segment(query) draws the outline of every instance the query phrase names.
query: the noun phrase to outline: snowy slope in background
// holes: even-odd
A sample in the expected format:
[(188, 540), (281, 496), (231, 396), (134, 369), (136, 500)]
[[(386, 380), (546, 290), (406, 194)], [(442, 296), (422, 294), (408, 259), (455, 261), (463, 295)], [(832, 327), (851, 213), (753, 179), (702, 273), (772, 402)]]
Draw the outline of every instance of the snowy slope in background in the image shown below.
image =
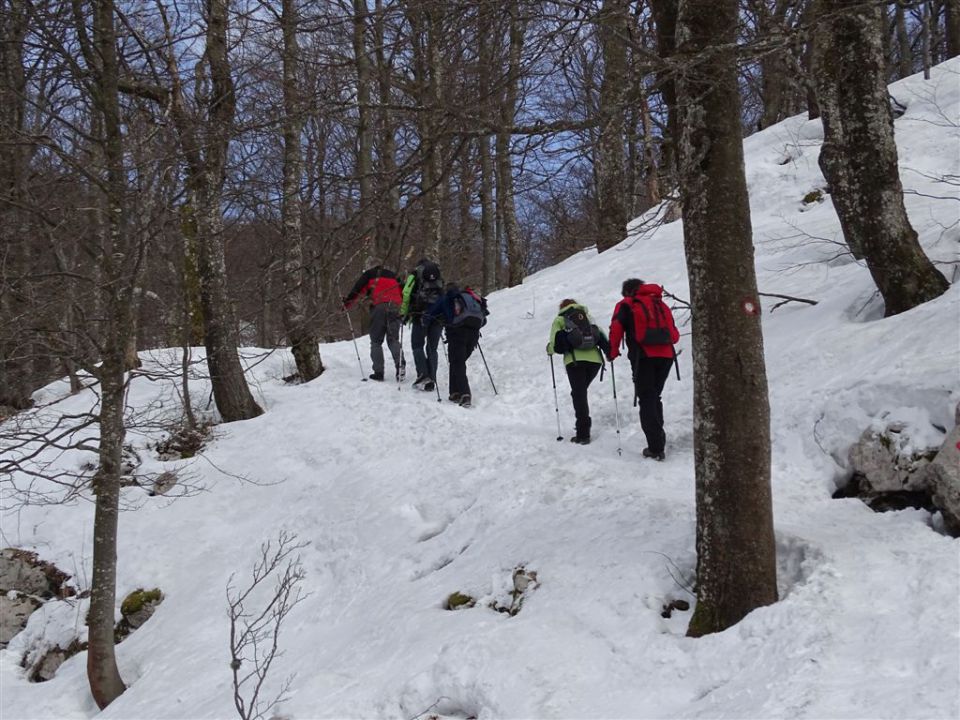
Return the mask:
[[(840, 228), (829, 202), (803, 204), (805, 194), (825, 184), (816, 164), (821, 125), (798, 116), (745, 140), (760, 290), (818, 300), (816, 307), (792, 303), (763, 315), (772, 413), (774, 499), (781, 602), (753, 613), (730, 631), (698, 640), (684, 638), (689, 612), (661, 618), (661, 605), (672, 598), (692, 599), (676, 581), (689, 579), (694, 566), (694, 495), (689, 334), (681, 339), (683, 382), (669, 381), (664, 395), (668, 457), (662, 465), (640, 459), (644, 444), (634, 410), (621, 398), (623, 456), (619, 458), (609, 375), (590, 390), (595, 440), (588, 448), (558, 442), (545, 343), (556, 304), (569, 295), (590, 306), (597, 321), (606, 324), (624, 278), (636, 275), (688, 298), (680, 222), (640, 235), (601, 256), (588, 250), (490, 297), (491, 321), (481, 342), (500, 394), (494, 397), (478, 353), (467, 364), (476, 405), (468, 412), (404, 385), (362, 383), (350, 343), (323, 346), (328, 372), (307, 386), (285, 387), (286, 353), (270, 354), (250, 371), (266, 415), (220, 428), (201, 458), (165, 464), (143, 448), (144, 473), (176, 467), (203, 491), (173, 502), (130, 488), (124, 498), (139, 508), (120, 517), (119, 597), (138, 587), (161, 587), (167, 598), (153, 618), (116, 648), (127, 692), (101, 714), (108, 718), (206, 718), (235, 716), (230, 679), (225, 588), (232, 573), (243, 583), (263, 543), (285, 528), (311, 544), (301, 552), (309, 597), (289, 616), (265, 696), (296, 672), (289, 698), (276, 711), (285, 718), (438, 716), (492, 718), (681, 717), (942, 718), (960, 715), (960, 542), (937, 533), (923, 511), (874, 514), (857, 500), (830, 500), (837, 480), (845, 476), (846, 450), (873, 417), (885, 411), (922, 427), (949, 425), (960, 394), (960, 290), (955, 286), (935, 302), (886, 320), (866, 268), (839, 254)], [(960, 61), (936, 67), (929, 83), (915, 76), (890, 88), (907, 111), (896, 123), (908, 212), (929, 257), (944, 264), (958, 261), (958, 190), (935, 179), (959, 173)], [(18, 665), (28, 639), (82, 628), (86, 604), (49, 603), (0, 656), (0, 715), (5, 718), (85, 718), (98, 714), (86, 686), (84, 653), (68, 661), (49, 684), (30, 685)], [(28, 507), (3, 516), (2, 543), (31, 549), (88, 583), (92, 505), (83, 500), (62, 507)], [(177, 412), (174, 387), (139, 377), (131, 383), (130, 406), (156, 418)], [(519, 564), (537, 572), (540, 584), (514, 618), (487, 609), (489, 600), (507, 601), (512, 570)], [(479, 598), (475, 608), (448, 613), (442, 603), (456, 589)], [(566, 382), (558, 362), (564, 435), (573, 423)], [(84, 393), (54, 406), (59, 413), (88, 409), (93, 395)], [(175, 356), (157, 352), (146, 365), (176, 364)], [(41, 400), (64, 395), (64, 383), (40, 391)], [(75, 467), (89, 457), (66, 453), (56, 461)], [(141, 449), (154, 436), (132, 436)], [(193, 397), (207, 399), (200, 380)]]

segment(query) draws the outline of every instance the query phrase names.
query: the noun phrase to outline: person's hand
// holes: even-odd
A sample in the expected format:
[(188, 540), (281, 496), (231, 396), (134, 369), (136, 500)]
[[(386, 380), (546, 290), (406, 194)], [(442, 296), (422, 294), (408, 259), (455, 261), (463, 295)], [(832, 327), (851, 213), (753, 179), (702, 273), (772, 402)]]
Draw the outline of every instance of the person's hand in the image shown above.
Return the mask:
[(550, 343), (547, 343), (546, 348), (546, 352), (549, 356), (551, 354), (551, 350)]

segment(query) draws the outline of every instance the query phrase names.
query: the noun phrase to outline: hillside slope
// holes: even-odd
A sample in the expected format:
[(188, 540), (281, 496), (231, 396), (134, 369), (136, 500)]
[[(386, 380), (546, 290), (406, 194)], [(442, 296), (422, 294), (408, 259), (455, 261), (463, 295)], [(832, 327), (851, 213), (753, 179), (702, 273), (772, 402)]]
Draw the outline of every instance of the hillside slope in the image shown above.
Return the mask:
[[(277, 661), (264, 694), (271, 696), (290, 673), (297, 673), (277, 717), (680, 718), (943, 718), (960, 716), (960, 543), (937, 532), (924, 511), (874, 514), (858, 501), (829, 499), (846, 472), (846, 450), (874, 416), (904, 417), (917, 427), (947, 426), (960, 397), (960, 288), (910, 312), (885, 320), (866, 268), (839, 252), (840, 228), (829, 201), (804, 204), (803, 197), (825, 184), (816, 164), (821, 125), (798, 116), (751, 137), (745, 142), (760, 290), (819, 301), (763, 310), (773, 435), (773, 483), (781, 600), (726, 632), (694, 641), (684, 637), (689, 612), (661, 618), (662, 603), (683, 597), (694, 566), (694, 495), (689, 328), (683, 328), (680, 382), (669, 380), (664, 397), (668, 446), (664, 464), (641, 460), (643, 438), (621, 376), (622, 453), (620, 457), (609, 377), (591, 387), (595, 442), (586, 448), (558, 442), (545, 342), (557, 301), (574, 296), (604, 325), (627, 276), (639, 276), (687, 298), (680, 222), (637, 234), (603, 256), (588, 250), (490, 297), (491, 321), (481, 343), (499, 392), (495, 397), (478, 353), (468, 365), (476, 406), (467, 411), (405, 386), (362, 382), (351, 343), (324, 345), (325, 374), (307, 386), (285, 386), (286, 353), (247, 353), (264, 416), (217, 428), (214, 442), (194, 460), (164, 464), (146, 446), (158, 437), (147, 431), (131, 436), (143, 459), (142, 473), (174, 468), (202, 491), (174, 501), (131, 488), (120, 524), (119, 595), (140, 587), (161, 587), (167, 598), (150, 621), (117, 647), (120, 670), (130, 689), (100, 715), (106, 718), (211, 718), (232, 716), (225, 586), (244, 583), (261, 545), (283, 528), (311, 544), (301, 551), (308, 597), (290, 614), (280, 639), (285, 655)], [(960, 241), (957, 188), (937, 179), (959, 174), (960, 61), (937, 67), (929, 83), (915, 76), (890, 87), (907, 112), (896, 123), (909, 214), (927, 252), (953, 281)], [(28, 643), (82, 629), (86, 602), (50, 602), (0, 656), (0, 714), (4, 718), (86, 718), (99, 714), (86, 688), (85, 653), (68, 660), (50, 683), (29, 684), (18, 664)], [(87, 583), (93, 510), (86, 498), (63, 506), (21, 508), (3, 515), (3, 544), (31, 548)], [(156, 419), (177, 414), (174, 385), (142, 376), (131, 382), (130, 412)], [(490, 610), (489, 601), (508, 603), (512, 570), (521, 565), (538, 573), (538, 582), (515, 617)], [(448, 595), (457, 590), (476, 596), (478, 606), (457, 612), (442, 609)], [(88, 391), (50, 408), (61, 413), (87, 410), (95, 398)], [(574, 421), (562, 371), (560, 410), (566, 436)], [(156, 352), (146, 369), (175, 364), (175, 353)], [(76, 468), (90, 456), (68, 452), (52, 461)], [(39, 401), (65, 396), (63, 382), (37, 393)], [(194, 397), (207, 400), (199, 379)], [(369, 369), (365, 337), (359, 351)]]

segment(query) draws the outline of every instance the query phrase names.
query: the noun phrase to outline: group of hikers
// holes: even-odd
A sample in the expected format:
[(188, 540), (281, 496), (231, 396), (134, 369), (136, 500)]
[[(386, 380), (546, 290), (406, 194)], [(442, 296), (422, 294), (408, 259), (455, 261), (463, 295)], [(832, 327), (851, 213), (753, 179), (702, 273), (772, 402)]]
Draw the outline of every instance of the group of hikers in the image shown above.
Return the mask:
[[(591, 443), (591, 421), (587, 389), (609, 360), (611, 367), (625, 344), (642, 428), (647, 444), (641, 454), (648, 459), (664, 460), (666, 441), (661, 394), (672, 367), (677, 361), (674, 345), (680, 340), (671, 309), (663, 302), (663, 288), (632, 277), (621, 284), (621, 299), (614, 308), (608, 337), (593, 321), (586, 307), (573, 299), (563, 299), (551, 327), (546, 350), (551, 359), (555, 353), (563, 356), (576, 419), (572, 442), (583, 445)], [(349, 310), (360, 298), (368, 297), (371, 307), (369, 334), (373, 369), (370, 380), (383, 381), (385, 367), (382, 345), (385, 338), (394, 362), (397, 382), (404, 380), (405, 364), (401, 345), (402, 327), (409, 323), (411, 344), (417, 376), (413, 386), (428, 392), (437, 391), (438, 349), (442, 334), (446, 334), (449, 374), (449, 400), (463, 407), (471, 406), (471, 393), (465, 363), (479, 344), (480, 332), (488, 314), (486, 299), (468, 287), (444, 282), (438, 264), (423, 257), (403, 281), (375, 259), (342, 300), (344, 310)], [(557, 402), (558, 432), (559, 437), (559, 406)]]
[(417, 376), (413, 386), (432, 393), (437, 387), (438, 348), (441, 336), (445, 331), (449, 373), (449, 400), (463, 407), (471, 407), (471, 391), (466, 371), (466, 362), (478, 345), (481, 327), (486, 324), (487, 300), (469, 288), (442, 281), (439, 265), (423, 257), (408, 275), (402, 286), (397, 275), (373, 259), (371, 267), (363, 273), (343, 300), (343, 308), (348, 311), (361, 297), (368, 296), (371, 308), (369, 333), (373, 371), (369, 379), (383, 382), (385, 365), (382, 345), (385, 338), (393, 359), (398, 381), (405, 379), (405, 364), (400, 341), (402, 325), (411, 324), (410, 338)]

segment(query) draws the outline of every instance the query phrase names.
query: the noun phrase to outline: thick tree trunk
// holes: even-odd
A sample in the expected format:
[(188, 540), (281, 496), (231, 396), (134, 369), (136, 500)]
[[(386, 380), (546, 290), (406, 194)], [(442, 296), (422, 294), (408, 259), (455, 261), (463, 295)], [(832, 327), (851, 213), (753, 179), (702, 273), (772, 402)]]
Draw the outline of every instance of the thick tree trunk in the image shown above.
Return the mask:
[(24, 67), (24, 42), (27, 30), (27, 14), (22, 0), (5, 0), (0, 6), (4, 20), (0, 25), (0, 245), (6, 253), (0, 271), (0, 405), (20, 410), (31, 406), (32, 362), (32, 334), (22, 319), (29, 316), (28, 267), (27, 245), (29, 232), (21, 207), (25, 198), (28, 164), (28, 146), (25, 140), (26, 82)]
[[(681, 129), (680, 160), (685, 249), (689, 272), (693, 326), (694, 368), (694, 439), (697, 511), (697, 605), (688, 630), (691, 637), (728, 629), (755, 608), (777, 601), (775, 546), (771, 504), (769, 408), (749, 209), (741, 137), (735, 46), (738, 13), (736, 0), (682, 0), (677, 25), (678, 53), (700, 59), (682, 70), (677, 87), (679, 125)], [(723, 44), (724, 50), (707, 50)]]
[(283, 129), (283, 195), (281, 208), (283, 244), (283, 275), (284, 296), (282, 306), (282, 319), (300, 379), (307, 382), (319, 376), (324, 370), (320, 355), (318, 340), (307, 320), (303, 292), (305, 274), (303, 252), (301, 186), (303, 167), (300, 140), (303, 128), (303, 117), (299, 88), (300, 54), (297, 36), (298, 24), (296, 0), (282, 0), (281, 20), (283, 41), (283, 100), (284, 106)]
[(203, 150), (196, 144), (191, 150), (194, 160), (190, 168), (197, 214), (198, 273), (200, 284), (200, 296), (204, 325), (204, 341), (215, 402), (224, 423), (257, 417), (262, 411), (250, 392), (239, 357), (239, 335), (228, 293), (221, 204), (227, 156), (236, 101), (227, 52), (228, 0), (207, 0), (206, 56), (210, 74), (210, 88)]
[(624, 126), (625, 102), (629, 77), (627, 70), (627, 45), (629, 37), (629, 24), (628, 3), (624, 0), (604, 0), (597, 19), (604, 66), (604, 72), (600, 90), (600, 131), (594, 158), (597, 185), (598, 225), (597, 248), (601, 253), (625, 239), (628, 216), (625, 193), (627, 186), (624, 152)]
[(847, 244), (855, 254), (861, 254), (885, 302), (885, 315), (898, 314), (944, 293), (949, 284), (923, 252), (904, 208), (892, 114), (887, 96), (882, 45), (882, 17), (880, 5), (862, 5), (855, 0), (819, 0), (819, 16), (829, 18), (820, 25), (816, 41), (816, 76), (824, 127), (824, 141), (819, 158)]
[(946, 54), (947, 59), (960, 55), (960, 0), (945, 0), (945, 32)]

